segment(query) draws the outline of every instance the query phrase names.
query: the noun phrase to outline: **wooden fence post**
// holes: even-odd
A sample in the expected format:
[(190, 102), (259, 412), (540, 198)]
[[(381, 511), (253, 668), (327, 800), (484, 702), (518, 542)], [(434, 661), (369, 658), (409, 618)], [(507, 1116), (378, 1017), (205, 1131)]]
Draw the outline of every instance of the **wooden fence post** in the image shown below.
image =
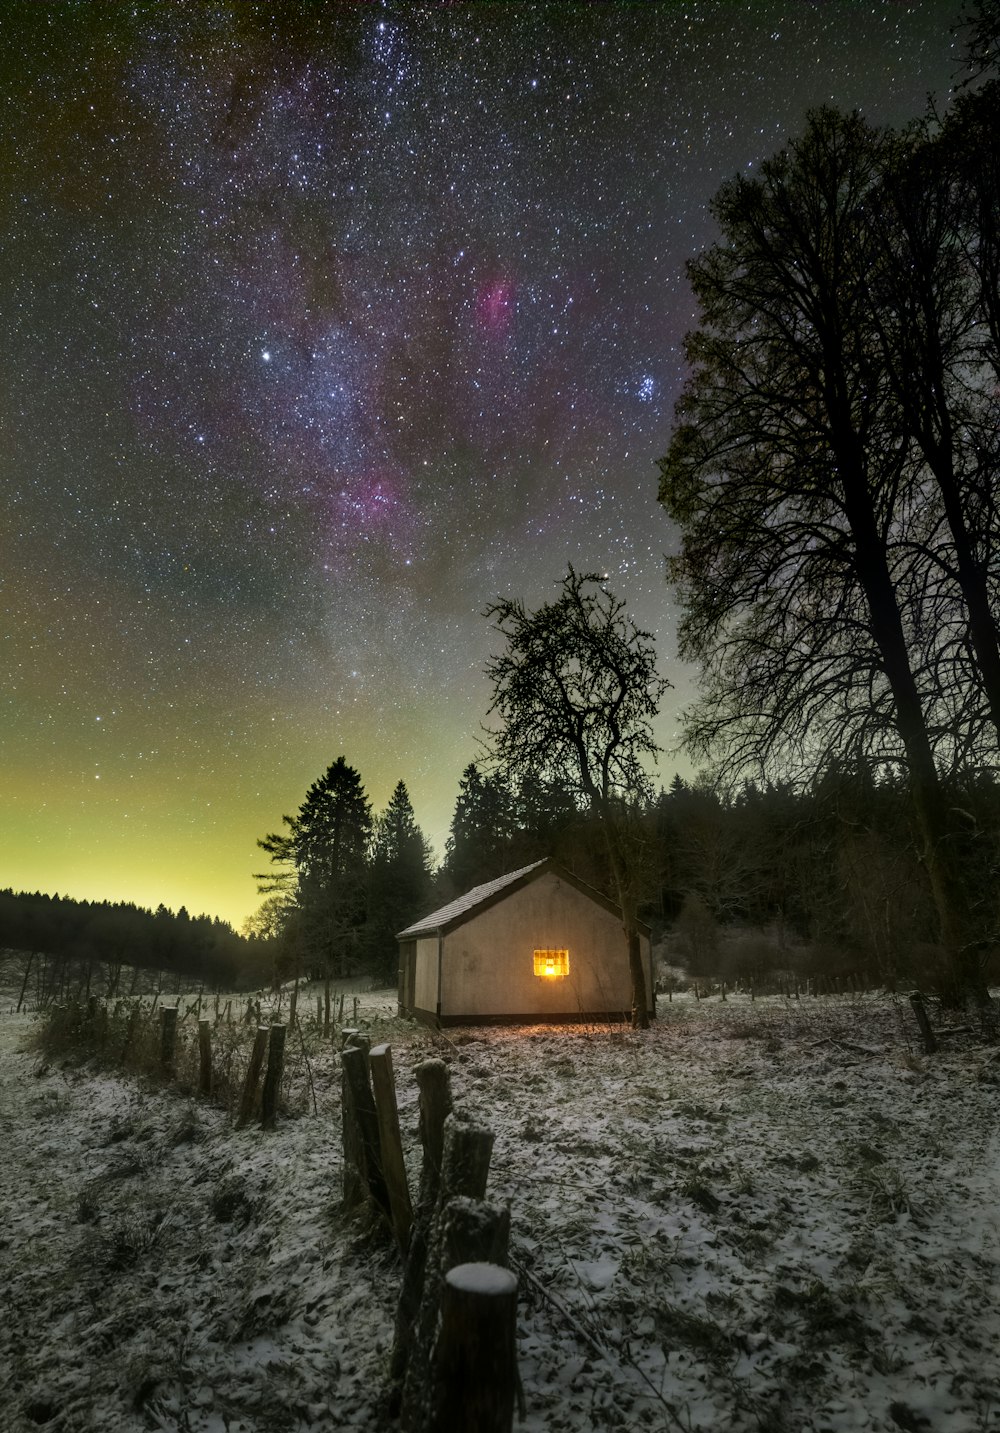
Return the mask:
[(382, 1171), (386, 1185), (393, 1232), (401, 1253), (405, 1255), (408, 1246), (412, 1217), (412, 1209), (403, 1156), (391, 1052), (388, 1043), (371, 1048), (369, 1057), (377, 1119)]
[(276, 1023), (270, 1026), (267, 1050), (267, 1062), (262, 1093), (262, 1114), (261, 1125), (264, 1130), (273, 1130), (276, 1126), (277, 1108), (283, 1069), (283, 1062), (286, 1028), (283, 1024)]
[[(361, 1135), (356, 1113), (348, 1067), (342, 1063), (341, 1075), (343, 1168), (343, 1206), (348, 1210), (356, 1208), (365, 1201), (365, 1183), (363, 1175), (363, 1156)], [(354, 1031), (346, 1032), (342, 1055), (351, 1047), (367, 1050), (365, 1046), (353, 1046), (353, 1038), (359, 1034)]]
[(199, 1089), (201, 1094), (207, 1096), (211, 1094), (212, 1084), (211, 1019), (199, 1019), (198, 1025), (199, 1059), (200, 1066), (199, 1075)]
[(390, 1369), (390, 1403), (393, 1413), (398, 1413), (414, 1324), (419, 1311), (425, 1273), (430, 1230), (439, 1190), (443, 1150), (445, 1121), (452, 1108), (449, 1068), (441, 1059), (430, 1059), (417, 1066), (415, 1074), (420, 1094), (420, 1114), (419, 1127), (423, 1156), (418, 1196), (396, 1314), (394, 1338)]
[(429, 1433), (454, 1433), (458, 1428), (473, 1433), (510, 1433), (513, 1423), (516, 1381), (516, 1316), (517, 1280), (509, 1270), (487, 1263), (463, 1263), (450, 1270), (443, 1280), (441, 1303), (441, 1327), (435, 1351)]
[(450, 1199), (460, 1195), (481, 1200), (485, 1193), (494, 1139), (493, 1130), (454, 1110), (446, 1120), (443, 1158), (435, 1212), (428, 1239), (419, 1310), (402, 1355), (405, 1369), (400, 1410), (401, 1429), (406, 1433), (420, 1433), (426, 1427), (430, 1396), (430, 1357), (440, 1306), (442, 1271), (441, 1265), (444, 1211)]
[(257, 1087), (268, 1042), (268, 1028), (261, 1026), (257, 1030), (244, 1082), (236, 1124), (237, 1129), (243, 1129), (252, 1118), (256, 1101)]
[[(370, 1080), (369, 1057), (369, 1040), (367, 1036), (355, 1035), (341, 1054), (344, 1132), (344, 1203), (350, 1209), (370, 1196), (386, 1218), (390, 1218), (388, 1193), (382, 1169), (378, 1122)], [(354, 1161), (354, 1169), (349, 1171), (349, 1158)]]
[(168, 1078), (174, 1074), (176, 1033), (177, 1027), (178, 1007), (160, 1006), (160, 1066), (162, 1074)]
[(510, 1211), (507, 1207), (496, 1205), (485, 1200), (456, 1196), (448, 1201), (443, 1214), (441, 1248), (441, 1266), (443, 1274), (461, 1263), (489, 1263), (507, 1267), (510, 1224)]
[(423, 1152), (420, 1192), (421, 1203), (430, 1203), (432, 1211), (437, 1198), (443, 1159), (446, 1120), (453, 1107), (450, 1085), (450, 1072), (448, 1066), (438, 1058), (423, 1061), (416, 1069), (415, 1074), (419, 1092), (419, 1131)]

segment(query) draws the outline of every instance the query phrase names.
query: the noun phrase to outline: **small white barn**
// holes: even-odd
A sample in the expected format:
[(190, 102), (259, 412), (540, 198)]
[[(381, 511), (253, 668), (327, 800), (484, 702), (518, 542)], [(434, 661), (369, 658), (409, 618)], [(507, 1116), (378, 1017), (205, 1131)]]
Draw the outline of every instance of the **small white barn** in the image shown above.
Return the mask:
[[(547, 858), (477, 887), (400, 932), (399, 1011), (435, 1025), (630, 1019), (632, 1001), (627, 949), (619, 907)], [(640, 926), (641, 952), (651, 1004), (652, 996), (650, 929)]]

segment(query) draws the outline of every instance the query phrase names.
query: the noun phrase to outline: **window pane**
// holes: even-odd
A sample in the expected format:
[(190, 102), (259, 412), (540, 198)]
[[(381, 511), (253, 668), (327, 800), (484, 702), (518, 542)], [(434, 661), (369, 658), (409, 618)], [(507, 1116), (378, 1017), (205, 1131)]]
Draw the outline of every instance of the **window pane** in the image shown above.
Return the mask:
[(569, 952), (565, 949), (537, 949), (533, 951), (534, 969), (534, 975), (545, 978), (555, 978), (567, 976), (569, 972)]

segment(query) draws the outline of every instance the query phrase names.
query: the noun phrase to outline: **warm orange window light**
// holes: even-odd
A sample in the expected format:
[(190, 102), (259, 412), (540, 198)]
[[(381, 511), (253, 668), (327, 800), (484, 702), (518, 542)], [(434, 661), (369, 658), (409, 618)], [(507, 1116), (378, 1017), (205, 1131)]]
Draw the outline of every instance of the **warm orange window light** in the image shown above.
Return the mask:
[(534, 952), (534, 974), (539, 977), (550, 978), (563, 977), (569, 975), (569, 950), (535, 950)]

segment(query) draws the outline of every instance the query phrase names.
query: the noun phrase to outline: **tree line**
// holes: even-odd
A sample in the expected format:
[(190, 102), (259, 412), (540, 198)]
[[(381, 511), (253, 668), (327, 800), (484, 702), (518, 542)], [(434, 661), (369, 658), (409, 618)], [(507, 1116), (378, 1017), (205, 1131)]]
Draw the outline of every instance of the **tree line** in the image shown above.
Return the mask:
[(136, 989), (140, 971), (155, 971), (174, 979), (226, 988), (259, 974), (266, 964), (266, 950), (260, 942), (244, 939), (227, 922), (203, 914), (192, 918), (183, 906), (175, 913), (161, 904), (154, 912), (131, 903), (94, 902), (38, 893), (17, 893), (9, 889), (0, 891), (0, 948), (38, 959), (25, 971), (24, 980), (31, 979), (33, 995), (41, 1003), (56, 1000), (80, 987), (90, 993), (92, 981), (99, 982), (101, 994), (111, 997)]
[[(636, 915), (652, 927), (656, 941), (673, 932), (668, 950), (693, 974), (764, 983), (775, 970), (808, 976), (853, 971), (889, 987), (915, 983), (941, 989), (937, 922), (904, 775), (880, 772), (863, 763), (832, 763), (808, 782), (744, 783), (729, 792), (703, 777), (687, 783), (679, 775), (629, 808)], [(433, 872), (402, 781), (391, 802), (393, 839), (362, 818), (368, 806), (359, 774), (341, 757), (314, 786), (291, 826), (301, 834), (305, 879), (296, 880), (293, 850), (279, 846), (281, 893), (271, 895), (250, 925), (271, 935), (283, 952), (277, 963), (287, 976), (296, 970), (315, 978), (362, 974), (392, 984), (397, 961), (396, 933), (419, 916), (482, 883), (549, 856), (613, 899), (617, 887), (600, 820), (569, 783), (552, 778), (540, 784), (486, 761), (469, 763), (461, 775), (444, 858)], [(1000, 866), (1000, 779), (980, 773), (948, 784), (948, 799), (963, 823), (961, 858), (970, 905), (967, 916), (985, 966), (996, 959), (997, 895)], [(323, 837), (317, 826), (337, 811), (330, 787), (354, 797)], [(357, 824), (349, 840), (344, 831), (351, 811)], [(335, 870), (329, 860), (338, 848), (342, 856)], [(270, 851), (274, 836), (259, 843)]]

